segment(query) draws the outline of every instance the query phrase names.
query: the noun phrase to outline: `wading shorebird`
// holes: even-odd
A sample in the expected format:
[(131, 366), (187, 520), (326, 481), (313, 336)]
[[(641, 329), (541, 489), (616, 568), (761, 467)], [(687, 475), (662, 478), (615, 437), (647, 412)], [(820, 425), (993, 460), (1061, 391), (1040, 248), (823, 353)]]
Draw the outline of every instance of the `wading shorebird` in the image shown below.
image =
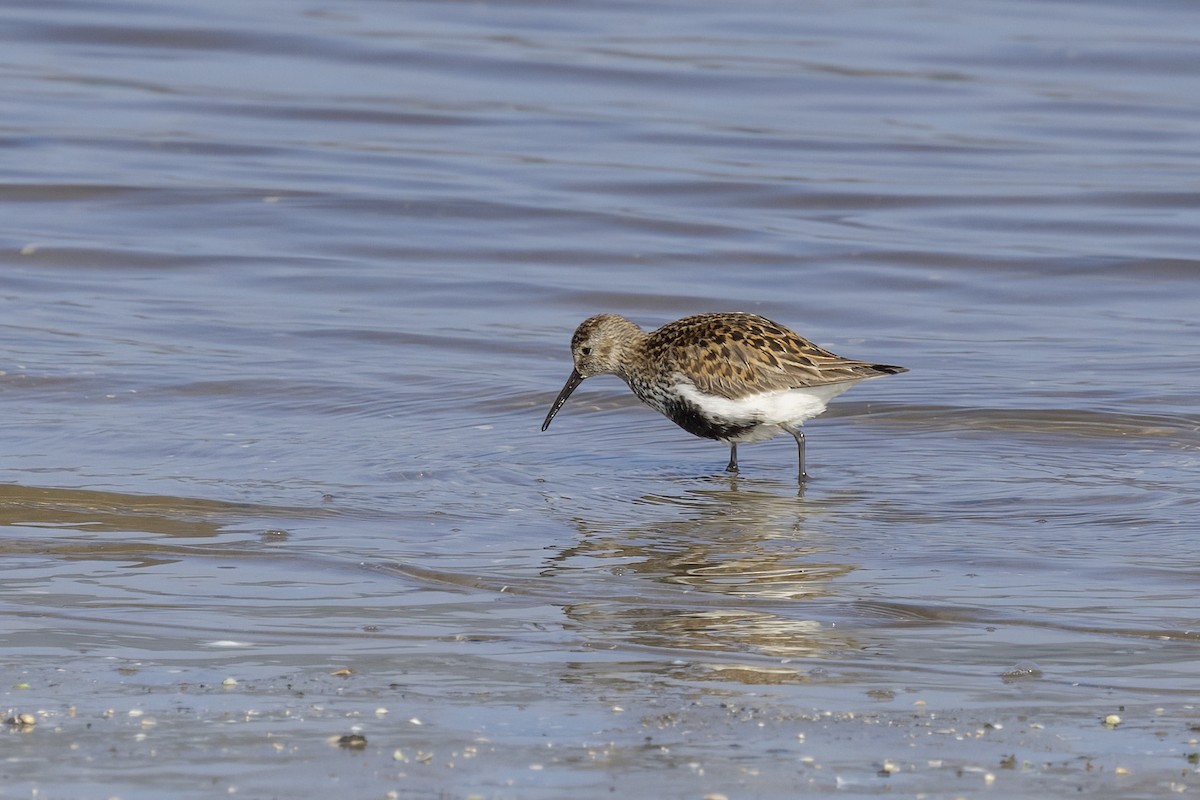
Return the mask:
[(724, 442), (730, 445), (729, 472), (737, 472), (737, 444), (764, 441), (786, 432), (796, 439), (799, 457), (799, 481), (805, 481), (805, 439), (800, 424), (824, 412), (829, 401), (863, 380), (906, 372), (907, 368), (847, 359), (823, 349), (781, 325), (753, 313), (702, 313), (674, 321), (648, 334), (626, 318), (613, 314), (598, 314), (581, 323), (570, 340), (574, 368), (541, 425), (544, 432), (576, 387), (586, 378), (610, 373), (622, 378), (639, 399), (693, 435)]

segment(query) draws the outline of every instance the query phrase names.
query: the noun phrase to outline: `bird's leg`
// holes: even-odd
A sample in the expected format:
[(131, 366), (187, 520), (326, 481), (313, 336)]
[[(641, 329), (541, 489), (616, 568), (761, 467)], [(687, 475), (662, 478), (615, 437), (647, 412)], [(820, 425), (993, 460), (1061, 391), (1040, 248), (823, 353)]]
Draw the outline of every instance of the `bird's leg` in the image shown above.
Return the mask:
[(731, 442), (730, 445), (731, 450), (730, 459), (726, 469), (727, 472), (738, 473), (737, 454), (737, 450), (736, 443)]
[(797, 443), (798, 449), (798, 479), (800, 483), (804, 483), (808, 478), (805, 468), (805, 439), (803, 431), (796, 427), (788, 427), (788, 432), (792, 434)]

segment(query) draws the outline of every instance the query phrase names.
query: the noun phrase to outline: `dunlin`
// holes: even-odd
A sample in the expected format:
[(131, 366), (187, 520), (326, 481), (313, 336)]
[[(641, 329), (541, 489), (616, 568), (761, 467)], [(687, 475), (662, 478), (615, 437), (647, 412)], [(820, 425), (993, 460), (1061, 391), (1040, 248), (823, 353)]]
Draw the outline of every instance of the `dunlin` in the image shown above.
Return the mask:
[(747, 313), (706, 313), (679, 319), (648, 334), (622, 316), (604, 313), (585, 320), (575, 331), (570, 345), (575, 366), (541, 426), (544, 432), (573, 391), (585, 378), (610, 373), (622, 378), (639, 399), (693, 435), (725, 442), (731, 447), (727, 471), (736, 472), (738, 443), (765, 441), (785, 431), (796, 439), (799, 456), (799, 481), (806, 481), (804, 436), (800, 424), (824, 411), (828, 402), (862, 380), (905, 372), (907, 368), (846, 359), (823, 349), (786, 328), (760, 316)]

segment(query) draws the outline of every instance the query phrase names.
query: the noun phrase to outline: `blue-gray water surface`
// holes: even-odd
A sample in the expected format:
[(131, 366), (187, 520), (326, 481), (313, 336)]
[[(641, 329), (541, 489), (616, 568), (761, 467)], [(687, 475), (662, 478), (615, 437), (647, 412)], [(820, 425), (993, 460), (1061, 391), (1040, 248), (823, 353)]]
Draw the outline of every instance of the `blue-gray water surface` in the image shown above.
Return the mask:
[[(211, 2), (18, 0), (0, 7), (0, 705), (6, 725), (1, 797), (312, 797), (451, 798), (876, 796), (1155, 797), (1200, 792), (1200, 409), (1200, 74), (1200, 16), (1191, 2), (658, 2)], [(791, 438), (740, 448), (741, 474), (725, 474), (726, 447), (688, 435), (640, 404), (614, 376), (587, 380), (544, 434), (540, 423), (569, 370), (572, 329), (597, 311), (619, 312), (648, 327), (708, 309), (757, 311), (846, 356), (907, 366), (910, 373), (860, 385), (807, 425), (810, 483), (797, 487)]]

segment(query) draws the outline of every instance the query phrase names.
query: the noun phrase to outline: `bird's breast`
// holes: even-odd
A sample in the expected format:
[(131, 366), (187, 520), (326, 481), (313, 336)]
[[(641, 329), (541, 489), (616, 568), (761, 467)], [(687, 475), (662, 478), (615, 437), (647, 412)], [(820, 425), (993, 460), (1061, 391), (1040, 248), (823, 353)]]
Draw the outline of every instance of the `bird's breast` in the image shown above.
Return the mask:
[[(796, 425), (825, 411), (827, 402), (850, 387), (850, 382), (753, 394), (734, 399), (703, 392), (689, 382), (679, 382), (668, 389), (668, 405), (680, 416), (687, 417), (689, 424), (685, 424), (667, 409), (662, 411), (682, 427), (697, 435), (731, 441), (758, 441), (768, 439), (780, 432), (780, 426)], [(709, 432), (700, 433), (692, 428), (704, 429)], [(692, 421), (691, 417), (699, 418), (699, 422)]]
[[(702, 392), (687, 380), (668, 383), (646, 383), (630, 382), (631, 389), (647, 405), (663, 414), (680, 427), (696, 436), (728, 442), (752, 442), (770, 439), (782, 432), (781, 424), (797, 424), (825, 410), (825, 399), (809, 390), (791, 390), (753, 395), (744, 398), (732, 399)], [(820, 387), (826, 395), (830, 387)]]

